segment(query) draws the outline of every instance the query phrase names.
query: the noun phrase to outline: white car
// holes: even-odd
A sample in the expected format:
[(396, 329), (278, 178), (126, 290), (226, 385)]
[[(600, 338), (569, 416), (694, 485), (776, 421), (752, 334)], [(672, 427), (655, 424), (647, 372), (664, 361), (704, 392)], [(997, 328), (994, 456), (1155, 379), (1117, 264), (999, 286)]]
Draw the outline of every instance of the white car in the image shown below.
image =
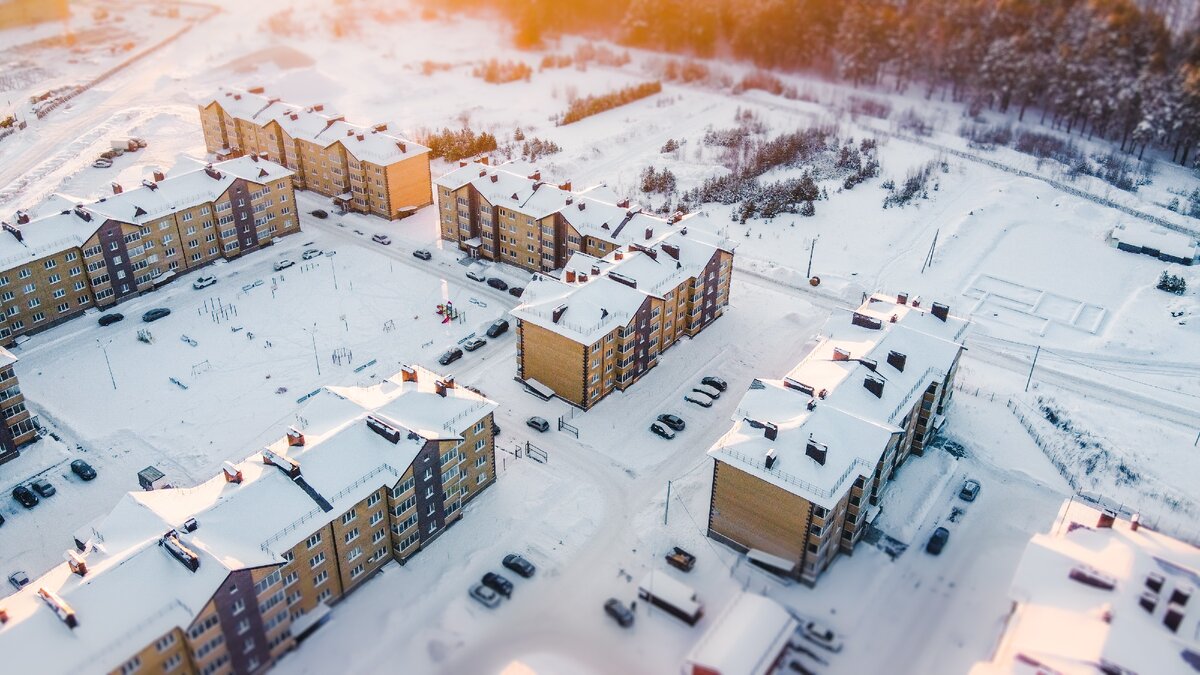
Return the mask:
[(302, 259), (309, 260), (313, 258), (318, 257), (322, 255), (323, 251), (319, 249), (309, 249), (304, 251), (302, 255)]
[(295, 264), (292, 260), (284, 259), (274, 263), (273, 268), (276, 272), (288, 268)]
[(467, 278), (479, 282), (486, 282), (487, 278), (484, 274), (478, 271), (474, 270), (469, 270), (466, 274)]
[(201, 276), (193, 282), (193, 288), (198, 290), (215, 284), (217, 280), (215, 276)]

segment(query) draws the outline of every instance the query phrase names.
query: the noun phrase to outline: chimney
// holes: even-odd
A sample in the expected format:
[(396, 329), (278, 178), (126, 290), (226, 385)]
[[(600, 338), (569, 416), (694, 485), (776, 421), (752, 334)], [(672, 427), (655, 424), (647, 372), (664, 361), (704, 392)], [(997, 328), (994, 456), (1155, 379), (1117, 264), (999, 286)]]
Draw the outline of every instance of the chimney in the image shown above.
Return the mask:
[(398, 443), (402, 434), (400, 430), (385, 423), (372, 415), (368, 415), (366, 419), (368, 428), (391, 443), (394, 444)]
[(637, 288), (637, 281), (630, 277), (614, 272), (609, 272), (608, 278), (612, 280), (635, 289)]
[(374, 125), (373, 130), (377, 132), (384, 132), (388, 130), (388, 125), (385, 123), (381, 123)]
[(278, 454), (269, 448), (264, 448), (261, 453), (262, 459), (264, 464), (271, 464), (281, 469), (291, 478), (298, 478), (301, 474), (301, 469), (299, 463), (292, 459)]
[(447, 395), (447, 390), (448, 388), (446, 382), (440, 379), (435, 381), (435, 390), (438, 396), (445, 398)]
[(532, 173), (526, 177), (530, 180), (537, 181), (541, 181), (541, 174), (540, 170), (536, 170)]
[(251, 153), (248, 156), (251, 161), (256, 163), (258, 162), (260, 158), (258, 154)]
[(1157, 606), (1158, 600), (1158, 594), (1148, 590), (1142, 593), (1139, 599), (1139, 605), (1146, 611), (1153, 614)]
[(816, 461), (819, 465), (824, 466), (826, 462), (828, 450), (826, 445), (815, 441), (810, 437), (806, 444), (806, 455)]
[(814, 393), (814, 388), (810, 385), (805, 384), (789, 377), (785, 377), (783, 381), (785, 388), (796, 390), (810, 396)]
[(628, 209), (630, 204), (630, 200), (628, 198), (617, 201), (616, 206), (624, 209)]
[(145, 179), (141, 182), (143, 186), (151, 190), (155, 190), (159, 187), (156, 182), (149, 180)]
[(1165, 578), (1162, 574), (1155, 572), (1151, 572), (1147, 574), (1145, 581), (1145, 586), (1150, 590), (1157, 594), (1162, 590)]
[(914, 297), (911, 301), (911, 306), (915, 308), (920, 308), (921, 304), (921, 301), (919, 297)]
[(123, 188), (121, 184), (116, 182), (111, 182), (112, 193), (115, 195), (123, 193)]
[(72, 629), (78, 625), (77, 617), (74, 611), (63, 599), (53, 592), (43, 588), (39, 588), (37, 594), (68, 627)]
[(358, 141), (363, 141), (365, 137), (364, 136), (363, 134), (356, 134), (356, 136), (355, 136)]
[(304, 434), (293, 426), (289, 426), (287, 433), (288, 447), (305, 446), (305, 439)]
[(1138, 531), (1140, 528), (1140, 513), (1136, 513), (1131, 516), (1130, 522), (1130, 530), (1134, 532)]
[(897, 294), (897, 298), (896, 302), (900, 305), (906, 305), (908, 300), (908, 295), (905, 291)]
[(30, 218), (27, 212), (23, 210), (18, 210), (15, 215), (16, 215), (16, 220), (18, 225), (26, 224), (30, 222)]
[(882, 394), (884, 389), (884, 381), (872, 376), (868, 376), (864, 378), (863, 386), (870, 392), (878, 398), (882, 398)]
[(418, 382), (418, 372), (414, 367), (407, 365), (403, 365), (401, 369), (401, 382), (412, 382), (414, 383)]
[(579, 211), (584, 211), (586, 208), (586, 202), (585, 202), (581, 200), (578, 204), (577, 208), (578, 208)]
[(0, 607), (0, 625), (3, 625), (7, 623), (9, 617), (6, 609)]
[(166, 177), (164, 172), (161, 170), (154, 170), (152, 174), (154, 181), (159, 182), (165, 180)]
[(816, 399), (810, 399), (806, 406), (807, 410), (811, 411), (815, 409), (817, 405)]
[(4, 230), (10, 232), (19, 242), (23, 241), (23, 235), (19, 226), (17, 226), (4, 222), (2, 226)]
[(1177, 633), (1183, 617), (1184, 612), (1183, 608), (1175, 605), (1169, 605), (1164, 615), (1162, 621), (1165, 627), (1173, 633)]
[(624, 252), (618, 248), (614, 253), (614, 260), (619, 261), (624, 259)]
[(486, 155), (481, 156), (476, 160), (480, 163), (484, 165), (490, 165), (490, 157)]
[(896, 314), (892, 314), (889, 319), (889, 323), (897, 323), (898, 319), (898, 315)]
[(572, 184), (571, 180), (568, 180), (559, 184), (558, 188), (563, 191), (570, 192), (572, 189)]
[(459, 168), (466, 167), (470, 162), (467, 160), (459, 160)]
[(581, 283), (586, 283), (588, 280), (588, 274), (584, 273), (579, 273), (578, 276), (578, 281)]
[(222, 179), (222, 174), (217, 170), (209, 163), (205, 168), (205, 173), (211, 178), (218, 180)]
[(1112, 528), (1115, 521), (1116, 513), (1106, 508), (1100, 515), (1097, 524), (1097, 528)]
[(574, 203), (574, 199), (573, 196), (567, 196), (565, 199), (565, 206), (568, 206)]
[(773, 448), (768, 450), (765, 455), (765, 468), (769, 470), (773, 468), (774, 465), (777, 461), (777, 456), (775, 451)]
[(839, 347), (835, 347), (833, 353), (833, 361), (850, 361), (850, 352), (844, 349)]
[(652, 238), (654, 233), (653, 232), (653, 228), (648, 226), (645, 230), (645, 239), (648, 240)]
[(85, 221), (91, 221), (92, 217), (90, 213), (84, 209), (82, 205), (77, 205), (74, 209), (75, 215)]
[(87, 576), (87, 566), (86, 561), (80, 554), (75, 551), (69, 549), (65, 552), (64, 557), (73, 573), (81, 577)]
[(892, 349), (887, 356), (887, 363), (899, 371), (903, 372), (906, 362), (906, 355)]
[(591, 274), (597, 276), (600, 274), (600, 269), (598, 265), (594, 264), (591, 267)]
[(490, 177), (490, 181), (493, 183), (497, 183), (498, 181), (498, 175), (493, 173)]
[(877, 330), (882, 328), (882, 322), (878, 319), (857, 312), (852, 313), (852, 324), (870, 329)]
[(402, 141), (397, 141), (396, 144), (401, 153), (406, 153), (407, 151), (406, 143)]
[(247, 89), (247, 92), (253, 94), (261, 94), (265, 93), (265, 88), (262, 86), (254, 86)]
[(818, 398), (823, 400), (827, 397), (828, 393), (828, 390), (823, 388), (817, 394)]
[(671, 244), (665, 244), (665, 243), (660, 246), (664, 252), (672, 258), (678, 261), (680, 256), (680, 251), (678, 246)]
[(934, 302), (929, 310), (934, 316), (944, 322), (947, 321), (949, 308), (946, 304)]
[(573, 270), (567, 270), (565, 274), (565, 279), (567, 283), (576, 283), (576, 272)]
[(166, 548), (170, 555), (180, 562), (192, 572), (196, 572), (200, 564), (200, 560), (196, 553), (181, 542), (177, 531), (173, 530), (164, 535), (160, 540), (160, 545)]
[(769, 440), (776, 440), (777, 438), (778, 429), (777, 425), (768, 422), (764, 424), (764, 437)]
[(313, 106), (313, 110), (317, 112), (320, 112), (324, 110), (324, 105), (322, 104), (317, 104)]
[(224, 461), (222, 467), (222, 471), (226, 482), (240, 484), (243, 480), (243, 474), (235, 465), (228, 461)]
[(557, 324), (567, 309), (567, 304), (562, 304), (555, 308), (552, 312), (552, 322)]

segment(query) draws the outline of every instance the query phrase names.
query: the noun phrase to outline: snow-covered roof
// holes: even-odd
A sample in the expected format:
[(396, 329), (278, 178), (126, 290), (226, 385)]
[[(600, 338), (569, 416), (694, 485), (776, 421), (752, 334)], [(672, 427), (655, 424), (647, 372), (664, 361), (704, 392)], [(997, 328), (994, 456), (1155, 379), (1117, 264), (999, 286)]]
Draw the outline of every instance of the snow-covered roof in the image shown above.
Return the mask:
[(56, 194), (47, 203), (65, 208), (52, 212), (45, 204), (35, 211), (46, 215), (32, 219), (26, 224), (9, 224), (20, 232), (20, 239), (11, 231), (0, 232), (0, 271), (13, 269), (43, 257), (81, 246), (109, 219), (137, 225), (214, 200), (226, 191), (235, 180), (240, 178), (258, 184), (268, 183), (293, 174), (287, 168), (269, 161), (248, 157), (242, 157), (206, 166), (187, 163), (189, 170), (173, 174), (160, 181), (149, 181), (120, 193), (89, 201)]
[(639, 583), (638, 590), (644, 590), (656, 597), (681, 610), (689, 613), (698, 611), (702, 608), (702, 604), (697, 598), (696, 591), (690, 586), (674, 578), (668, 573), (662, 570), (655, 569), (648, 572)]
[[(128, 493), (108, 515), (87, 529), (86, 576), (78, 577), (63, 563), (13, 596), (0, 601), (10, 620), (0, 626), (0, 652), (13, 672), (74, 672), (111, 670), (136, 651), (175, 626), (188, 626), (230, 571), (279, 564), (280, 555), (378, 488), (397, 482), (427, 441), (454, 438), (497, 406), (481, 394), (446, 381), (430, 371), (414, 366), (381, 384), (369, 388), (325, 387), (309, 399), (296, 415), (302, 422), (303, 445), (294, 445), (285, 436), (231, 467), (241, 475), (241, 483), (227, 481), (225, 472), (195, 487)], [(178, 530), (180, 541), (199, 558), (195, 571), (177, 560), (158, 542), (171, 530)], [(36, 594), (40, 587), (55, 593), (76, 612), (77, 626), (69, 629)], [(264, 458), (265, 450), (298, 463), (304, 486)], [(439, 425), (433, 432), (405, 427), (397, 418), (416, 420), (425, 426)], [(195, 531), (181, 529), (194, 518)], [(332, 507), (327, 511), (315, 495)]]
[(201, 105), (207, 107), (216, 103), (232, 117), (261, 126), (274, 122), (293, 139), (302, 139), (327, 148), (337, 141), (355, 158), (383, 166), (411, 157), (429, 152), (428, 148), (406, 138), (388, 133), (385, 125), (366, 127), (346, 122), (342, 116), (324, 110), (324, 106), (303, 107), (290, 104), (260, 93), (234, 88), (220, 87), (216, 96), (202, 100)]
[(1114, 242), (1127, 244), (1132, 246), (1151, 249), (1170, 256), (1192, 261), (1200, 252), (1200, 247), (1194, 237), (1136, 220), (1116, 225), (1111, 233)]
[[(1103, 512), (1077, 499), (1065, 502), (1051, 532), (1033, 536), (1012, 579), (1011, 595), (1016, 605), (991, 662), (976, 664), (971, 675), (1018, 674), (1048, 672), (1070, 675), (1106, 672), (1194, 675), (1200, 666), (1200, 611), (1194, 596), (1200, 587), (1200, 549), (1141, 526), (1135, 530), (1130, 521), (1117, 516), (1108, 527), (1101, 522)], [(1168, 628), (1168, 615), (1177, 610), (1177, 629)]]
[(798, 621), (780, 604), (762, 595), (747, 592), (739, 594), (721, 613), (688, 654), (685, 662), (689, 667), (685, 672), (709, 672), (724, 675), (766, 675), (772, 671), (772, 666), (787, 648), (790, 639), (798, 627)]
[(18, 360), (17, 357), (8, 350), (0, 346), (0, 367), (8, 366), (14, 364)]
[[(755, 380), (734, 411), (734, 426), (708, 450), (711, 456), (829, 509), (849, 490), (857, 476), (870, 476), (892, 436), (903, 431), (904, 417), (932, 382), (943, 380), (962, 348), (961, 339), (968, 322), (943, 312), (914, 306), (907, 298), (874, 295), (849, 316), (837, 315), (826, 325), (827, 335), (816, 338), (806, 356), (781, 380)], [(768, 451), (773, 458), (771, 468), (767, 468)]]
[(591, 344), (619, 326), (626, 325), (648, 297), (660, 298), (689, 279), (699, 276), (705, 266), (720, 249), (728, 250), (726, 242), (705, 235), (687, 234), (681, 231), (670, 231), (643, 245), (617, 249), (602, 258), (576, 252), (567, 262), (557, 279), (547, 275), (536, 275), (523, 294), (521, 304), (511, 311), (515, 317), (584, 344)]

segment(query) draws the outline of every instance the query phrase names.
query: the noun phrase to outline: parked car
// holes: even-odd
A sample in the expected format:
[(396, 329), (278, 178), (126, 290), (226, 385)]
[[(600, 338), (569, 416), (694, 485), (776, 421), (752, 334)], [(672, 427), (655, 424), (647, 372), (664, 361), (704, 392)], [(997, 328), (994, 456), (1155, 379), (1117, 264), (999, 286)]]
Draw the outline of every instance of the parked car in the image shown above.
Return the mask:
[(468, 352), (472, 352), (486, 345), (486, 340), (478, 337), (470, 339), (463, 344), (463, 348)]
[(479, 271), (474, 270), (468, 270), (466, 273), (467, 278), (479, 282), (487, 282), (487, 277)]
[(283, 259), (274, 263), (273, 267), (274, 271), (280, 271), (288, 268), (294, 265), (295, 263), (288, 259)]
[(835, 632), (827, 626), (816, 621), (809, 621), (804, 624), (803, 629), (805, 638), (818, 646), (833, 652), (837, 652), (841, 650), (843, 645), (841, 640)]
[(677, 416), (672, 414), (661, 414), (657, 416), (657, 421), (676, 431), (681, 431), (686, 427), (684, 420)]
[(509, 323), (503, 319), (498, 319), (490, 325), (486, 331), (486, 335), (491, 338), (495, 338), (504, 333), (509, 329)]
[(476, 584), (469, 589), (469, 595), (474, 599), (489, 608), (496, 608), (500, 603), (501, 599), (498, 593), (492, 589), (487, 587), (482, 584)]
[(498, 573), (488, 572), (481, 578), (481, 583), (507, 598), (511, 597), (514, 587), (511, 581)]
[(679, 547), (675, 546), (671, 552), (665, 556), (666, 561), (672, 566), (682, 571), (687, 572), (691, 571), (695, 565), (696, 559), (694, 555)]
[(441, 355), (438, 360), (439, 364), (443, 365), (447, 365), (459, 359), (463, 356), (463, 351), (456, 347), (452, 347)]
[(605, 602), (604, 607), (605, 612), (617, 622), (622, 628), (628, 628), (634, 624), (635, 616), (631, 609), (618, 599), (614, 598), (610, 598)]
[(521, 298), (524, 292), (524, 287), (514, 286), (508, 289), (508, 293), (513, 296), (517, 298)]
[(3, 515), (0, 515), (0, 526), (2, 526), (5, 522)]
[(432, 259), (432, 254), (427, 250), (421, 249), (413, 251), (413, 256), (422, 260), (428, 261)]
[(303, 252), (301, 256), (303, 260), (309, 260), (318, 257), (322, 255), (323, 251), (319, 249), (308, 249)]
[(50, 482), (42, 477), (31, 481), (31, 487), (43, 498), (47, 498), (53, 496), (56, 492), (56, 490)]
[(498, 290), (504, 291), (508, 289), (508, 284), (502, 279), (496, 277), (488, 278), (486, 282), (489, 286)]
[(517, 554), (507, 554), (503, 560), (503, 566), (524, 578), (529, 578), (533, 576), (536, 570), (535, 566), (523, 557)]
[(19, 590), (30, 583), (30, 580), (27, 574), (23, 571), (16, 571), (8, 577), (9, 582), (15, 589)]
[(37, 505), (39, 500), (32, 490), (22, 484), (13, 489), (12, 494), (13, 498), (25, 508), (28, 509)]
[(693, 391), (703, 394), (714, 400), (719, 399), (721, 392), (714, 388), (702, 384), (693, 388)]
[(171, 310), (167, 308), (155, 308), (143, 313), (142, 318), (143, 322), (153, 322), (170, 315)]
[(656, 435), (668, 440), (673, 439), (676, 433), (665, 425), (658, 422), (653, 422), (650, 426), (650, 431)]
[(145, 148), (149, 145), (145, 139), (138, 137), (129, 137), (128, 141), (132, 144), (139, 148)]
[(324, 210), (320, 209), (317, 209), (310, 212), (312, 216), (313, 216), (319, 219), (324, 219), (328, 217), (328, 213)]
[(979, 493), (981, 486), (979, 482), (973, 479), (967, 479), (960, 490), (959, 497), (966, 501), (974, 501)]
[(217, 280), (215, 276), (201, 276), (193, 282), (193, 288), (198, 290), (215, 284)]
[(721, 392), (727, 391), (728, 386), (727, 384), (723, 379), (712, 376), (706, 376), (701, 380), (701, 384), (711, 387)]
[(684, 395), (684, 400), (691, 403), (698, 405), (705, 408), (711, 408), (712, 404), (711, 400), (701, 396)]
[(124, 150), (118, 149), (111, 149), (101, 153), (99, 156), (100, 159), (112, 160), (124, 154)]
[(113, 163), (110, 159), (100, 158), (95, 160), (91, 165), (95, 168), (108, 168), (112, 167)]
[(926, 546), (926, 552), (937, 556), (942, 550), (947, 542), (949, 537), (949, 531), (943, 527), (938, 527), (934, 532)]
[(109, 314), (106, 314), (99, 317), (98, 322), (100, 326), (107, 326), (123, 320), (124, 318), (123, 314), (117, 313), (113, 313)]
[(550, 426), (548, 421), (543, 418), (535, 416), (536, 417), (530, 417), (527, 421), (528, 426), (541, 432), (545, 432), (549, 430)]
[(70, 467), (71, 471), (84, 481), (90, 481), (96, 478), (97, 474), (93, 467), (83, 460), (78, 459), (71, 462)]
[(389, 237), (385, 235), (381, 234), (377, 234), (372, 237), (372, 240), (375, 242), (384, 245), (390, 245), (391, 241)]

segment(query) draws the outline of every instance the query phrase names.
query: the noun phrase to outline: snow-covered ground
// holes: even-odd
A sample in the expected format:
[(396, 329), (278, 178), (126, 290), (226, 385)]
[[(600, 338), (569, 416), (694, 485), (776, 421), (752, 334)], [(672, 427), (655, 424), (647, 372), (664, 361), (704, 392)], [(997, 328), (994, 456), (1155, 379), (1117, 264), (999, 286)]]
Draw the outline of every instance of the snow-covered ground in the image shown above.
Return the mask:
[[(439, 245), (433, 208), (396, 224), (360, 216), (301, 219), (304, 232), (238, 261), (209, 268), (219, 283), (196, 292), (189, 277), (120, 307), (128, 319), (106, 329), (85, 317), (36, 336), (19, 349), (18, 375), (32, 408), (61, 440), (46, 438), (0, 469), (0, 492), (38, 475), (50, 476), (60, 492), (29, 512), (0, 500), (0, 572), (39, 571), (60, 560), (73, 532), (111, 507), (146, 465), (156, 465), (181, 484), (199, 481), (281, 431), (302, 395), (324, 384), (367, 382), (411, 361), (456, 375), (499, 402), (501, 481), (471, 505), (463, 521), (405, 567), (394, 566), (338, 607), (329, 623), (279, 666), (283, 672), (375, 671), (393, 668), (399, 653), (412, 672), (499, 672), (508, 666), (552, 673), (671, 672), (736, 589), (759, 590), (844, 632), (847, 648), (830, 659), (829, 672), (958, 672), (987, 657), (1006, 611), (1008, 580), (1029, 535), (1046, 529), (1071, 486), (1046, 455), (1056, 458), (1075, 484), (1141, 507), (1162, 529), (1186, 535), (1200, 509), (1200, 465), (1193, 445), (1200, 428), (1200, 271), (1118, 251), (1105, 241), (1109, 229), (1131, 217), (1050, 185), (899, 138), (880, 138), (882, 175), (848, 191), (829, 181), (815, 217), (733, 222), (730, 207), (706, 206), (710, 225), (738, 243), (731, 307), (709, 330), (669, 350), (647, 378), (585, 414), (532, 398), (513, 381), (515, 348), (511, 332), (446, 369), (435, 365), (440, 351), (505, 313), (516, 299), (465, 278), (456, 250)], [(290, 37), (265, 30), (283, 4), (222, 1), (223, 13), (0, 144), (0, 216), (35, 205), (52, 191), (97, 198), (115, 181), (129, 185), (204, 149), (194, 101), (221, 86), (259, 86), (296, 104), (324, 103), (358, 123), (386, 122), (401, 133), (468, 125), (509, 139), (516, 126), (563, 149), (539, 162), (550, 176), (582, 186), (603, 182), (632, 197), (643, 167), (671, 168), (684, 190), (725, 169), (701, 140), (707, 128), (731, 128), (738, 110), (752, 110), (774, 135), (829, 121), (858, 139), (887, 124), (842, 114), (847, 88), (790, 78), (816, 102), (666, 83), (663, 94), (560, 128), (549, 121), (570, 99), (648, 80), (654, 55), (636, 52), (628, 66), (536, 70), (542, 54), (514, 51), (497, 25), (482, 18), (424, 18), (413, 8), (377, 16), (354, 3), (291, 2)], [(755, 376), (777, 376), (798, 361), (804, 344), (829, 316), (877, 289), (923, 295), (975, 320), (946, 434), (967, 446), (961, 460), (937, 450), (904, 466), (876, 525), (909, 548), (894, 559), (867, 544), (835, 564), (816, 589), (781, 585), (704, 536), (712, 468), (704, 450), (726, 430), (739, 394)], [(677, 544), (701, 558), (689, 579), (708, 608), (695, 629), (639, 605), (636, 627), (622, 631), (600, 609), (606, 597), (633, 600), (635, 582)], [(468, 585), (514, 550), (540, 567), (499, 610), (489, 611), (466, 598)], [(942, 158), (937, 190), (909, 207), (882, 209), (882, 181)], [(1162, 164), (1152, 189), (1126, 196), (1084, 181), (1077, 186), (1164, 217), (1182, 218), (1156, 207), (1170, 188), (1191, 190), (1196, 177)], [(530, 80), (494, 86), (472, 76), (472, 66), (488, 58), (523, 60), (535, 68)], [(931, 142), (962, 150), (954, 105), (894, 98), (894, 110), (922, 104), (938, 126)], [(705, 373), (723, 376), (732, 390), (708, 411), (683, 402), (682, 391)], [(119, 135), (142, 135), (151, 145), (105, 169), (91, 169), (90, 160)], [(672, 442), (645, 430), (660, 411), (683, 415), (689, 427)], [(526, 428), (530, 415), (570, 416), (581, 437)], [(1164, 267), (1186, 278), (1191, 291), (1179, 298), (1152, 288)], [(1008, 150), (988, 156), (1056, 180), (1062, 176)], [(1088, 471), (1080, 440), (1127, 469)], [(940, 558), (923, 553), (924, 540), (941, 524), (953, 534)], [(384, 639), (351, 656), (341, 646), (368, 626)], [(82, 484), (65, 467), (79, 455), (98, 468), (98, 480)], [(442, 324), (433, 308), (447, 299), (466, 312), (464, 323)], [(965, 476), (983, 482), (981, 498), (967, 505), (954, 495)], [(546, 465), (514, 455), (526, 441), (549, 453)], [(141, 311), (162, 306), (173, 314), (151, 325), (138, 322)], [(325, 205), (324, 197), (303, 194), (305, 211)], [(686, 142), (678, 153), (659, 152), (667, 138)], [(523, 286), (527, 272), (492, 269)], [(809, 250), (821, 287), (807, 285)], [(281, 256), (298, 263), (280, 274), (271, 268)], [(410, 256), (417, 247), (435, 251), (429, 263)], [(772, 172), (770, 180), (799, 176), (799, 169)], [(391, 247), (370, 242), (376, 232), (390, 235)], [(309, 247), (333, 254), (302, 261)], [(566, 39), (555, 51), (571, 52), (579, 41)]]

